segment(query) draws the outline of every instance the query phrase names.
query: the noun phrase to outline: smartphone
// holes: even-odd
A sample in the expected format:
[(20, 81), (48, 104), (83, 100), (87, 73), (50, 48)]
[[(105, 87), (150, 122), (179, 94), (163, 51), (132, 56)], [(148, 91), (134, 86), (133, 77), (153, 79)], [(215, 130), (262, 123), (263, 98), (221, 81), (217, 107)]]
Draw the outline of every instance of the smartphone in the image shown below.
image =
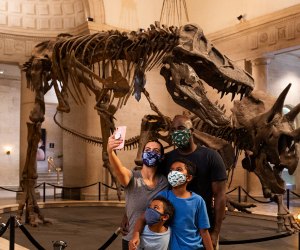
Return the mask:
[(124, 126), (118, 126), (116, 129), (115, 133), (114, 134), (114, 138), (117, 140), (121, 139), (123, 140), (121, 144), (117, 147), (114, 149), (120, 149), (124, 148), (125, 141), (126, 129), (128, 127)]

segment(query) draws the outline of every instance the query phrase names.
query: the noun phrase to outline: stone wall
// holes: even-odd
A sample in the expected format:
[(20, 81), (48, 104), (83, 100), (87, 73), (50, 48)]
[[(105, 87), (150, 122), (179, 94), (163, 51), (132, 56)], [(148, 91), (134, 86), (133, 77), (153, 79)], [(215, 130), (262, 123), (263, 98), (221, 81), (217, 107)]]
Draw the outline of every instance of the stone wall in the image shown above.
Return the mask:
[[(5, 69), (5, 74), (0, 74), (0, 120), (1, 118), (0, 127), (0, 177), (0, 186), (14, 186), (18, 185), (19, 181), (19, 162), (20, 140), (20, 76), (10, 74), (19, 68), (15, 65), (7, 65), (5, 66), (1, 65), (1, 69)], [(5, 153), (9, 150), (10, 154)]]

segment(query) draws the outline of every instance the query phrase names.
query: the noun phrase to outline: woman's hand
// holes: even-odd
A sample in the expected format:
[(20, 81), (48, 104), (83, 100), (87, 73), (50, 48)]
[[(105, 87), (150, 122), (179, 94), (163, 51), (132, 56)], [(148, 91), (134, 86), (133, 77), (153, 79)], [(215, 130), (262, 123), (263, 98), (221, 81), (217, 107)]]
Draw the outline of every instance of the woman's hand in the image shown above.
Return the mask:
[(107, 151), (109, 154), (112, 153), (113, 150), (115, 150), (115, 148), (119, 146), (123, 141), (123, 139), (115, 139), (115, 138), (114, 134), (110, 136), (108, 140), (107, 149)]
[(109, 137), (107, 146), (107, 150), (109, 161), (113, 169), (118, 180), (123, 187), (126, 187), (128, 184), (131, 178), (132, 174), (130, 170), (125, 167), (117, 156), (114, 151), (122, 142), (122, 139), (115, 139), (114, 135), (113, 135)]

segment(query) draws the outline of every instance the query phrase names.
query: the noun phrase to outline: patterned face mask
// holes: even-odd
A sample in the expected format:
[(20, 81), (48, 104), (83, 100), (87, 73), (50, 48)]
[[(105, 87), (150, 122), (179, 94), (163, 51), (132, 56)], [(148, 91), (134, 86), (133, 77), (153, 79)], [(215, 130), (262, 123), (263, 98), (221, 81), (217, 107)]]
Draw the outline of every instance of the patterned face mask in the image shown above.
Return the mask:
[(148, 167), (155, 167), (161, 158), (161, 154), (158, 153), (154, 151), (144, 151), (142, 156), (143, 164), (144, 164)]
[(191, 135), (190, 129), (189, 129), (185, 128), (187, 129), (174, 131), (171, 135), (172, 140), (173, 144), (179, 148), (183, 148), (187, 146), (189, 143), (189, 142)]
[(171, 171), (168, 175), (168, 181), (171, 186), (174, 187), (178, 186), (185, 183), (186, 181), (186, 175), (185, 175), (182, 173), (178, 171)]
[(151, 208), (147, 208), (145, 212), (145, 218), (146, 224), (150, 226), (155, 224), (161, 221), (161, 216), (164, 214), (162, 214), (156, 210)]

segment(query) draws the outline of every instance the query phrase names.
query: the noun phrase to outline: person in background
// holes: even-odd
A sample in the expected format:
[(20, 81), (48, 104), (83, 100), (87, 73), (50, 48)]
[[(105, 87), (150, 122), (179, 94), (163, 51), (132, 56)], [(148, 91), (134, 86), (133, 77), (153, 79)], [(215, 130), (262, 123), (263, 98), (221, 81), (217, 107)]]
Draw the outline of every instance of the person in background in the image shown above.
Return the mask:
[(125, 167), (114, 151), (122, 142), (123, 138), (117, 139), (113, 135), (109, 137), (107, 148), (110, 163), (120, 184), (124, 187), (125, 195), (125, 201), (126, 203), (125, 210), (128, 221), (128, 234), (122, 237), (122, 249), (125, 250), (129, 249), (128, 243), (131, 238), (136, 221), (146, 209), (148, 206), (150, 201), (160, 192), (168, 188), (167, 178), (157, 172), (158, 166), (164, 155), (164, 150), (162, 144), (157, 140), (152, 140), (147, 142), (144, 148), (142, 157), (143, 163), (141, 170), (131, 170)]
[(171, 133), (172, 141), (176, 148), (166, 154), (164, 159), (162, 173), (167, 176), (172, 162), (178, 158), (185, 158), (192, 162), (196, 167), (195, 174), (191, 182), (188, 187), (189, 190), (201, 196), (205, 201), (210, 222), (211, 227), (210, 232), (213, 244), (215, 249), (218, 249), (218, 243), (222, 222), (225, 216), (226, 198), (226, 185), (227, 175), (225, 165), (221, 157), (217, 151), (208, 148), (197, 144), (194, 142), (192, 134), (193, 130), (193, 124), (189, 117), (182, 115), (176, 115), (172, 121), (171, 128)]

